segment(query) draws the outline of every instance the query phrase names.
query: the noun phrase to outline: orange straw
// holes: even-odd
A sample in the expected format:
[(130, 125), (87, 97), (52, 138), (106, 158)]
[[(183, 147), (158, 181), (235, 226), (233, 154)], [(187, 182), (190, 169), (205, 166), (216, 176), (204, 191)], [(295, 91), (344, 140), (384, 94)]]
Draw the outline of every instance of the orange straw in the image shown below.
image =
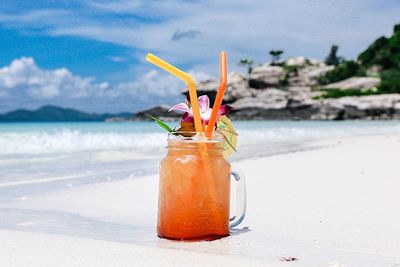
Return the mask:
[(193, 78), (188, 74), (175, 67), (163, 60), (155, 56), (150, 53), (147, 53), (146, 60), (177, 77), (182, 80), (187, 84), (189, 92), (190, 100), (192, 108), (193, 115), (196, 132), (203, 132), (203, 127), (201, 121), (200, 111), (197, 97), (196, 86)]
[(226, 90), (227, 82), (227, 57), (226, 52), (222, 51), (220, 54), (220, 82), (217, 94), (214, 103), (211, 115), (206, 131), (206, 137), (211, 137), (218, 115), (218, 113), (222, 103), (224, 94)]

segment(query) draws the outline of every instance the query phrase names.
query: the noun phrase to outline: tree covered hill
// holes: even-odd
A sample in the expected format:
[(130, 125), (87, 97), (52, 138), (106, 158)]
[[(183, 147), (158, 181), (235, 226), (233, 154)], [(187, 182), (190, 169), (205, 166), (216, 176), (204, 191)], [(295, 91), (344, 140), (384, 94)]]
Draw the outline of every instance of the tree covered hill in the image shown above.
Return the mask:
[(400, 24), (394, 26), (394, 31), (392, 36), (388, 38), (384, 37), (385, 36), (379, 38), (375, 41), (363, 52), (359, 55), (358, 59), (362, 65), (366, 68), (374, 66), (378, 66), (381, 70), (380, 74), (382, 81), (378, 88), (380, 93), (400, 93)]
[(31, 110), (20, 109), (0, 115), (0, 122), (48, 122), (63, 121), (67, 122), (82, 121), (103, 121), (109, 118), (119, 117), (124, 118), (130, 118), (134, 115), (130, 113), (110, 114), (107, 113), (103, 114), (92, 114), (68, 108), (64, 108), (53, 106), (45, 106), (35, 110), (31, 111)]

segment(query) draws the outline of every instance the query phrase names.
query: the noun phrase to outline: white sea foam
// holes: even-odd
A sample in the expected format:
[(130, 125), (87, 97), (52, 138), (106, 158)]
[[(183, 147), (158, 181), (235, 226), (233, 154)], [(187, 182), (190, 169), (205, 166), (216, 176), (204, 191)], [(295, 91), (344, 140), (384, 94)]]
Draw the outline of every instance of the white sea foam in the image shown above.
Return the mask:
[(82, 132), (78, 130), (73, 130), (65, 129), (54, 132), (34, 132), (12, 133), (0, 133), (0, 154), (30, 154), (45, 153), (72, 152), (87, 151), (109, 149), (134, 148), (140, 149), (162, 147), (165, 143), (165, 134), (161, 133), (126, 133), (108, 132), (104, 133), (94, 132)]
[[(78, 127), (65, 124), (62, 128), (52, 128), (42, 129), (38, 127), (25, 130), (0, 130), (0, 155), (15, 154), (37, 154), (60, 153), (82, 152), (102, 150), (130, 149), (143, 152), (153, 149), (162, 148), (166, 145), (167, 134), (158, 129), (153, 130), (153, 124), (128, 127), (124, 125), (116, 125), (111, 128), (108, 124), (101, 125), (86, 125)], [(278, 142), (297, 142), (359, 135), (400, 133), (400, 122), (395, 122), (238, 122), (237, 127), (239, 148), (249, 145), (260, 145)]]
[(308, 141), (316, 141), (326, 139), (338, 138), (367, 135), (388, 134), (400, 134), (400, 122), (377, 122), (355, 121), (353, 122), (285, 122), (287, 123), (270, 122), (270, 125), (261, 123), (257, 126), (255, 121), (251, 123), (246, 127), (241, 127), (238, 129), (239, 137), (239, 147), (245, 147), (249, 145), (258, 145), (280, 143), (295, 143), (299, 144)]

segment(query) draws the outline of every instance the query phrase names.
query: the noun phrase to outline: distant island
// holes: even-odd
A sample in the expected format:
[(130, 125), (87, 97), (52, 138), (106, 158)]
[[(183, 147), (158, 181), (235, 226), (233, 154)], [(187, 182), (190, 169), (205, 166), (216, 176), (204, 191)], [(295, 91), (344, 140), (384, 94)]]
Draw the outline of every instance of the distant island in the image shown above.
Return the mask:
[(120, 120), (127, 120), (132, 118), (133, 114), (131, 113), (107, 114), (109, 113), (101, 114), (91, 114), (80, 111), (74, 109), (57, 107), (58, 106), (45, 106), (35, 110), (31, 110), (19, 109), (8, 113), (0, 114), (0, 122), (68, 122), (91, 121), (105, 121), (111, 118), (115, 121)]

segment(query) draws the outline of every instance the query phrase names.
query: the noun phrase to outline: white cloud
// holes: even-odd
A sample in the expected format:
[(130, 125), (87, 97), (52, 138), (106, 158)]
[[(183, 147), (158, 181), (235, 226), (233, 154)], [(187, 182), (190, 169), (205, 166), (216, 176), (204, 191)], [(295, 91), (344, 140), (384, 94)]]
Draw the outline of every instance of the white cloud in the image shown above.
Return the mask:
[[(140, 77), (136, 80), (131, 82), (123, 83), (118, 84), (117, 87), (120, 92), (126, 92), (135, 97), (141, 100), (145, 100), (150, 97), (161, 97), (176, 96), (180, 94), (179, 88), (183, 88), (183, 84), (179, 80), (174, 77), (170, 75), (161, 74), (159, 71), (153, 70)], [(139, 95), (138, 92), (143, 92)]]
[(90, 77), (83, 78), (79, 76), (73, 75), (70, 71), (65, 68), (61, 68), (53, 70), (43, 70), (36, 65), (33, 58), (28, 58), (24, 57), (22, 58), (13, 60), (10, 65), (2, 68), (0, 68), (0, 90), (2, 93), (3, 97), (23, 94), (37, 99), (52, 99), (57, 97), (78, 98), (87, 97), (92, 95), (96, 92), (111, 89), (103, 83), (103, 84), (94, 83), (94, 78)]
[(135, 10), (141, 7), (142, 4), (141, 1), (129, 0), (113, 1), (101, 1), (89, 0), (87, 3), (88, 6), (92, 8), (97, 8), (95, 9), (103, 10), (109, 12), (113, 12), (118, 13), (130, 11)]
[[(145, 100), (149, 98), (155, 97), (159, 97), (163, 98), (180, 96), (182, 91), (186, 87), (185, 83), (174, 76), (163, 71), (155, 70), (151, 70), (142, 76), (138, 77), (138, 79), (134, 81), (125, 83), (120, 83), (117, 85), (118, 91), (123, 92), (127, 92), (133, 96), (137, 97), (138, 99)], [(213, 77), (202, 72), (189, 71), (188, 73), (194, 78), (197, 82), (212, 78)]]
[[(67, 68), (62, 68), (51, 70), (45, 70), (37, 66), (33, 58), (24, 57), (22, 58), (13, 60), (10, 65), (0, 68), (0, 99), (3, 101), (13, 101), (18, 104), (20, 102), (27, 103), (36, 103), (38, 107), (43, 104), (60, 103), (67, 105), (73, 105), (79, 102), (92, 101), (103, 102), (103, 106), (107, 106), (107, 103), (114, 103), (118, 102), (125, 103), (131, 103), (131, 106), (138, 105), (145, 103), (148, 105), (155, 105), (176, 99), (181, 98), (181, 93), (185, 86), (184, 83), (175, 77), (159, 69), (154, 69), (137, 77), (134, 81), (112, 84), (108, 82), (98, 82), (92, 77), (83, 77), (72, 74)], [(190, 71), (189, 73), (198, 81), (211, 78), (210, 76), (202, 72)], [(118, 107), (112, 107), (112, 110), (118, 110)]]

